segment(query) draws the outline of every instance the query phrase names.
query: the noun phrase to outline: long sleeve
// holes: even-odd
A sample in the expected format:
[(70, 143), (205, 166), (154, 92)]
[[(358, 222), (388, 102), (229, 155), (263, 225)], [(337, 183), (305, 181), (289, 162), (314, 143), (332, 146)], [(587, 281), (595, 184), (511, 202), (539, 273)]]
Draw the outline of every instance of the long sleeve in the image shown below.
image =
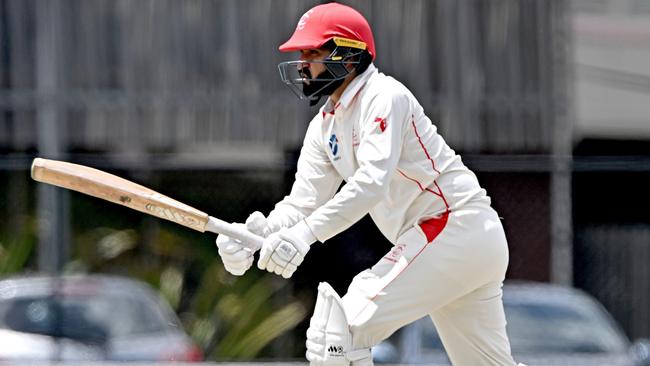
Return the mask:
[(333, 166), (324, 150), (320, 131), (322, 127), (322, 117), (318, 114), (310, 123), (301, 149), (294, 181), (290, 194), (277, 204), (274, 209), (268, 216), (267, 222), (272, 233), (283, 227), (289, 227), (308, 216), (315, 210), (329, 200), (340, 186), (342, 179)]
[(358, 168), (341, 189), (334, 197), (318, 208), (305, 219), (314, 234), (320, 241), (324, 241), (346, 229), (359, 220), (374, 206), (386, 196), (390, 181), (399, 160), (402, 147), (404, 126), (408, 122), (410, 115), (409, 101), (406, 95), (393, 93), (384, 93), (378, 95), (370, 102), (367, 110), (363, 113), (359, 122), (360, 130), (360, 139), (356, 156)]

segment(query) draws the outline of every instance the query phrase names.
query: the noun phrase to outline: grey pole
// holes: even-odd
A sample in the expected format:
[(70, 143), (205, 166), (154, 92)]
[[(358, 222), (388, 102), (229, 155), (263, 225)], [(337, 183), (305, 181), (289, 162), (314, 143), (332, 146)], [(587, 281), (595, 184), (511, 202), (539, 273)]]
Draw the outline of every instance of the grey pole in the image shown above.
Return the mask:
[[(36, 7), (36, 67), (37, 111), (36, 115), (38, 152), (40, 156), (55, 159), (62, 159), (64, 152), (62, 144), (64, 135), (63, 124), (59, 123), (59, 112), (56, 97), (60, 87), (61, 16), (61, 0), (56, 0), (40, 1)], [(43, 272), (52, 273), (58, 273), (67, 259), (69, 238), (68, 195), (64, 190), (44, 184), (39, 184), (37, 209), (39, 237), (38, 256), (38, 269)]]
[(571, 103), (571, 97), (568, 91), (571, 84), (572, 75), (568, 66), (572, 42), (570, 36), (570, 13), (566, 1), (549, 2), (545, 10), (550, 12), (549, 16), (551, 27), (551, 58), (547, 64), (551, 67), (552, 83), (549, 87), (550, 95), (554, 98), (550, 102), (550, 110), (553, 127), (552, 143), (553, 165), (550, 190), (551, 202), (551, 282), (566, 285), (573, 286), (573, 232), (572, 209), (572, 174), (573, 160), (572, 156), (573, 136), (573, 123)]

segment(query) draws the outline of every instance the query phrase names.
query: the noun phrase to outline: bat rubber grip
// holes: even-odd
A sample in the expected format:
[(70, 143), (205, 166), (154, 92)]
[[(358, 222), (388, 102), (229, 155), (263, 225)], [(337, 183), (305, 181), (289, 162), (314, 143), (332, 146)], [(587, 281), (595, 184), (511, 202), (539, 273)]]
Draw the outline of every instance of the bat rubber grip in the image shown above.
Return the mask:
[(256, 251), (260, 249), (264, 240), (264, 238), (239, 227), (209, 215), (205, 230), (219, 234), (223, 234), (241, 241), (246, 244), (250, 244), (253, 245), (248, 247), (254, 251)]

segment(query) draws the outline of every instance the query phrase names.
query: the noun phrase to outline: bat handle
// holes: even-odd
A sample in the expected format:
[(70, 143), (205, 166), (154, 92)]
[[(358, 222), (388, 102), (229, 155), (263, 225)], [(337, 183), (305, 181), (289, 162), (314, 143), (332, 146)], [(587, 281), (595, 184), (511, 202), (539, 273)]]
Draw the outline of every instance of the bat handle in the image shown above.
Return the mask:
[(260, 249), (265, 238), (256, 235), (244, 229), (211, 216), (209, 215), (205, 230), (219, 234), (223, 234), (236, 239), (240, 240), (245, 243), (251, 243), (253, 247), (250, 247), (254, 252)]

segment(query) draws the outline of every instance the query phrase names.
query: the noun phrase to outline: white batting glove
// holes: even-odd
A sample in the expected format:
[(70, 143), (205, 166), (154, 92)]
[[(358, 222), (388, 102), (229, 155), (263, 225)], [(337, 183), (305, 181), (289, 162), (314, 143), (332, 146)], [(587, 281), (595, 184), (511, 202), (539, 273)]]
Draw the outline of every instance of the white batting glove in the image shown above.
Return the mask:
[(260, 257), (258, 261), (258, 268), (280, 275), (285, 278), (290, 278), (297, 268), (302, 262), (309, 249), (311, 244), (317, 240), (304, 220), (290, 228), (284, 228), (277, 232), (270, 235), (264, 242), (260, 251)]
[[(253, 251), (246, 246), (243, 242), (222, 234), (217, 236), (216, 243), (218, 248), (218, 252), (221, 258), (225, 268), (228, 272), (234, 275), (239, 276), (243, 275), (251, 266), (254, 260), (253, 255)], [(233, 224), (243, 228), (247, 227), (243, 224)]]
[(259, 211), (255, 211), (248, 217), (245, 223), (247, 230), (257, 235), (265, 238), (268, 237), (271, 232), (271, 230), (268, 226), (267, 220), (265, 216)]
[[(249, 249), (250, 245), (221, 234), (217, 236), (216, 243), (220, 255), (225, 268), (228, 272), (234, 275), (239, 276), (243, 275), (251, 266), (254, 260), (253, 255), (253, 251)], [(270, 231), (267, 226), (267, 222), (265, 217), (260, 211), (254, 211), (247, 219), (245, 224), (234, 224), (238, 226), (244, 227), (250, 232), (260, 236), (266, 237)]]

